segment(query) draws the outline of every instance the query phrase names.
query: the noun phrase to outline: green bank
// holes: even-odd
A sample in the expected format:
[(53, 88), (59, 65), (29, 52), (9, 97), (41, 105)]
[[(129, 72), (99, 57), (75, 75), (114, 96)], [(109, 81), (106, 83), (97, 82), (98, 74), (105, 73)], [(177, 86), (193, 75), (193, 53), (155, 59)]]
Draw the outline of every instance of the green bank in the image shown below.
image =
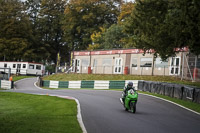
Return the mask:
[(82, 131), (77, 120), (77, 106), (75, 101), (56, 97), (26, 94), (6, 92), (0, 92), (0, 132), (3, 133), (18, 133), (16, 132), (23, 133), (57, 133), (55, 132), (64, 133), (81, 133)]

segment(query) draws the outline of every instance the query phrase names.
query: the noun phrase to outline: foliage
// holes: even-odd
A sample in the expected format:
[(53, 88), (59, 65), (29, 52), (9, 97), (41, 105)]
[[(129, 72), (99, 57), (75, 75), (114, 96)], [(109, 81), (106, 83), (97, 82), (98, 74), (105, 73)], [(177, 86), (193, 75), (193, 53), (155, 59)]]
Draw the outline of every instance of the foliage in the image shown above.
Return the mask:
[(64, 28), (65, 34), (65, 38), (67, 42), (70, 46), (71, 50), (83, 50), (87, 48), (89, 44), (92, 44), (91, 36), (94, 32), (98, 32), (100, 31), (100, 27), (108, 27), (113, 24), (117, 22), (117, 17), (119, 13), (119, 9), (116, 5), (121, 1), (119, 0), (70, 0), (66, 7), (65, 12)]
[(52, 59), (55, 64), (56, 62), (56, 56), (58, 52), (65, 55), (66, 54), (67, 46), (66, 47), (65, 42), (63, 39), (62, 20), (64, 16), (64, 11), (66, 3), (66, 1), (64, 0), (55, 0), (57, 1), (49, 0), (42, 0), (41, 3), (39, 14), (38, 13), (39, 18), (39, 22), (40, 26), (39, 28), (41, 35), (42, 43), (46, 46), (50, 54), (49, 58), (48, 60), (52, 61)]
[(129, 37), (127, 45), (130, 47), (132, 46), (138, 48), (144, 49), (144, 51), (151, 49), (153, 49), (156, 51), (155, 55), (159, 55), (164, 60), (169, 57), (174, 56), (176, 52), (174, 48), (181, 48), (189, 46), (190, 50), (197, 55), (200, 53), (199, 37), (199, 22), (198, 22), (200, 7), (199, 9), (200, 3), (195, 0), (181, 0), (183, 1), (177, 0), (159, 0), (161, 1), (153, 0), (136, 0), (135, 8), (132, 13), (130, 17), (126, 19), (125, 28), (126, 33), (128, 33), (130, 37)]
[(103, 45), (100, 47), (103, 47), (105, 49), (122, 48), (124, 44), (123, 38), (127, 37), (126, 36), (126, 35), (123, 31), (123, 27), (119, 25), (115, 24), (114, 24), (106, 30), (106, 33), (105, 31), (103, 37), (102, 35), (104, 42), (100, 45)]
[(28, 17), (24, 11), (24, 7), (23, 3), (17, 0), (13, 0), (9, 1), (1, 1), (0, 4), (0, 52), (0, 59), (3, 60), (29, 60), (29, 56), (31, 56), (32, 52), (30, 40), (32, 40), (32, 34), (30, 22), (29, 23)]

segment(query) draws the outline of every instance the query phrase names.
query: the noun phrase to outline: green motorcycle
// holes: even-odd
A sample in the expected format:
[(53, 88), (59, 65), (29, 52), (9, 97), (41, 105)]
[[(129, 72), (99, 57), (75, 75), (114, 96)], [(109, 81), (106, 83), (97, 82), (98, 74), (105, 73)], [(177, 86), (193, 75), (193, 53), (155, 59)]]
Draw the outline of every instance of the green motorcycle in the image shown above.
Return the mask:
[[(121, 97), (120, 99), (121, 103), (123, 104), (126, 111), (130, 111), (129, 110), (133, 113), (137, 112), (136, 111), (136, 105), (138, 98), (138, 94), (135, 90), (131, 89), (130, 89), (125, 97), (125, 98), (123, 101)], [(124, 95), (124, 91), (122, 94), (122, 97), (124, 97), (125, 93)]]

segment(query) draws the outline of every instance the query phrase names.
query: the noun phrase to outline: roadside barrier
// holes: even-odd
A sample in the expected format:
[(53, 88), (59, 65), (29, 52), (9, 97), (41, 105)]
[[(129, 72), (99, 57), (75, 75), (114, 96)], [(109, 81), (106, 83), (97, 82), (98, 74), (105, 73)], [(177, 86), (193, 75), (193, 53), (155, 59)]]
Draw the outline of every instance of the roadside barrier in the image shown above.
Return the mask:
[[(118, 80), (112, 81), (103, 80), (81, 81), (52, 81), (40, 80), (40, 85), (44, 87), (53, 88), (83, 88), (102, 89), (123, 89), (130, 81), (133, 82), (134, 86), (136, 89), (137, 90), (158, 94), (164, 95), (167, 96), (174, 98), (190, 101), (197, 103), (200, 103), (200, 88), (195, 87), (191, 86), (177, 84), (162, 82), (158, 82), (138, 80), (128, 80), (116, 81)], [(0, 84), (1, 86), (1, 82)]]
[(0, 80), (0, 88), (5, 89), (12, 89), (13, 87), (13, 81), (4, 80)]
[(40, 80), (40, 86), (51, 88), (84, 88), (101, 89), (123, 89), (125, 85), (127, 85), (129, 81), (133, 82), (134, 86), (136, 89), (137, 91), (138, 85), (138, 80), (132, 80), (116, 81), (100, 80), (84, 81), (86, 80), (82, 81), (55, 81), (49, 80), (51, 81), (44, 80)]
[(167, 96), (174, 98), (190, 101), (197, 103), (200, 103), (200, 88), (195, 87), (191, 86), (175, 84), (171, 83), (160, 82), (144, 81), (138, 81), (138, 90), (146, 92), (148, 92), (152, 93), (159, 94)]

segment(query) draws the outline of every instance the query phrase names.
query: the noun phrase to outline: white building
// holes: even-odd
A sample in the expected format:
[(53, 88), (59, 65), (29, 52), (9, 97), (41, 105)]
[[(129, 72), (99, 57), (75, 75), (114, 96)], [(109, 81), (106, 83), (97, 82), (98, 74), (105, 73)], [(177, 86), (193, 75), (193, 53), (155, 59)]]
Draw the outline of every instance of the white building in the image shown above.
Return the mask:
[(16, 62), (12, 61), (14, 62), (6, 61), (0, 61), (0, 71), (3, 72), (8, 73), (9, 71), (9, 69), (4, 69), (6, 68), (10, 68), (11, 70), (11, 74), (29, 75), (43, 75), (45, 71), (45, 69), (44, 65), (40, 63), (26, 62)]

